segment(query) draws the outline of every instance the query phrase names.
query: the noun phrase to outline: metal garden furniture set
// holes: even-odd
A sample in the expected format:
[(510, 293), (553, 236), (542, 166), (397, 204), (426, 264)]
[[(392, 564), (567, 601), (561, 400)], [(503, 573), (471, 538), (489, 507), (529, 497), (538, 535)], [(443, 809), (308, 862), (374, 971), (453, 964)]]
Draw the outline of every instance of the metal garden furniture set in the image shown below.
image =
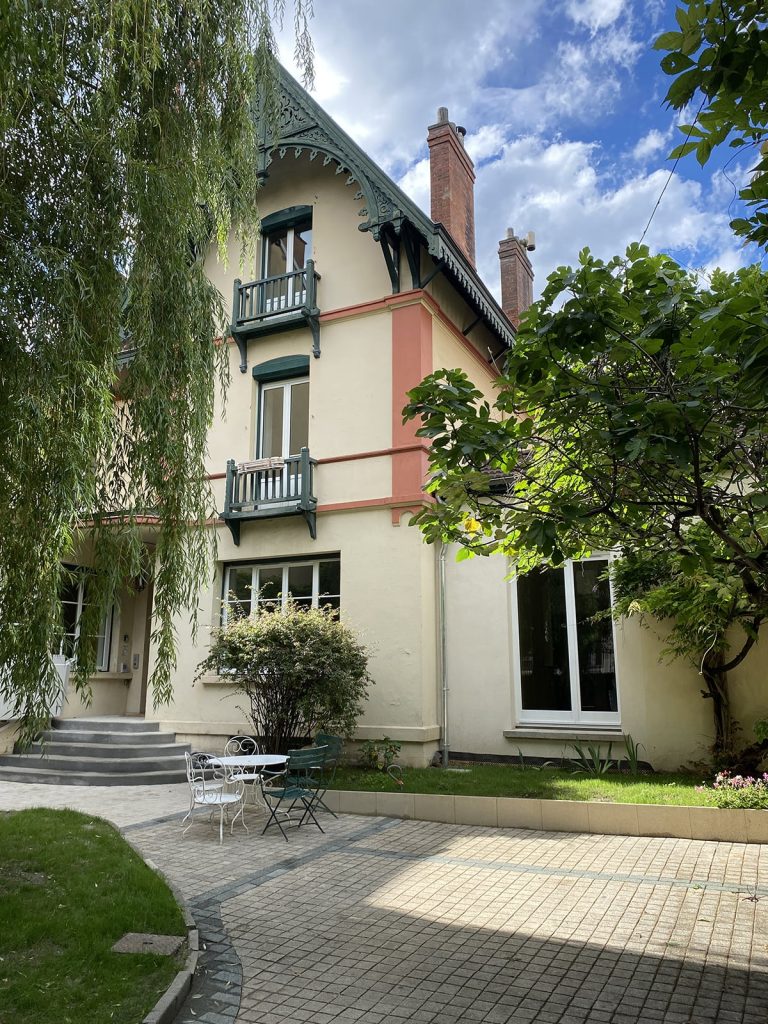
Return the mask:
[[(336, 816), (323, 801), (329, 781), (334, 777), (342, 746), (341, 738), (319, 733), (313, 746), (297, 750), (289, 750), (287, 755), (260, 754), (258, 746), (251, 737), (237, 736), (228, 741), (223, 756), (196, 753), (186, 755), (187, 775), (190, 787), (190, 807), (181, 824), (187, 822), (196, 807), (209, 808), (211, 822), (217, 808), (219, 812), (220, 845), (223, 841), (223, 826), (231, 810), (235, 812), (230, 822), (231, 833), (238, 816), (247, 832), (244, 813), (248, 783), (256, 805), (258, 795), (268, 818), (261, 834), (275, 824), (288, 842), (285, 825), (301, 826), (310, 821), (324, 832), (316, 817), (316, 811), (325, 810)], [(301, 812), (299, 817), (290, 818), (293, 811)], [(183, 834), (191, 828), (191, 820)]]

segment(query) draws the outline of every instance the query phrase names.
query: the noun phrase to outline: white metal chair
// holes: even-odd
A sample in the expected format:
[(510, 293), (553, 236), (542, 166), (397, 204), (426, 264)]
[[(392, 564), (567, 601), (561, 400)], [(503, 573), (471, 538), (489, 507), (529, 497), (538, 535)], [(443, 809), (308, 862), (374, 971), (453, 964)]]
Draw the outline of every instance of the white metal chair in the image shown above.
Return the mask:
[[(257, 755), (261, 753), (259, 745), (251, 736), (243, 735), (237, 735), (229, 739), (225, 745), (224, 756)], [(260, 768), (238, 767), (232, 767), (232, 781), (241, 781), (250, 785), (254, 804), (257, 803), (258, 788), (255, 784), (258, 780), (260, 773)]]
[[(193, 755), (185, 753), (187, 776), (190, 788), (190, 808), (182, 821), (182, 825), (189, 819), (196, 807), (208, 807), (212, 815), (218, 807), (220, 822), (220, 846), (223, 842), (223, 827), (225, 815), (230, 809), (238, 808), (230, 823), (230, 833), (232, 834), (235, 820), (240, 817), (243, 827), (248, 831), (243, 815), (244, 805), (244, 781), (237, 779), (213, 755)], [(193, 823), (191, 820), (182, 834), (185, 835)]]
[(248, 755), (259, 755), (261, 752), (259, 746), (251, 736), (239, 735), (230, 738), (225, 745), (224, 752), (225, 756), (236, 756), (241, 754)]

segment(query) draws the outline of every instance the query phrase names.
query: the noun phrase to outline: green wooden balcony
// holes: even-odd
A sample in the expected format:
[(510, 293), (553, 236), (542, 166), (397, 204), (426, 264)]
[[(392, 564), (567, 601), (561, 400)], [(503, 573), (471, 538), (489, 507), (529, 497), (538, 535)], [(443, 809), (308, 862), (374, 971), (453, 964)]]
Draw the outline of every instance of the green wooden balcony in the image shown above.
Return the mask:
[(240, 523), (300, 514), (306, 520), (312, 539), (316, 539), (316, 514), (317, 500), (314, 494), (314, 474), (317, 460), (310, 458), (309, 451), (305, 446), (298, 456), (257, 460), (238, 464), (235, 460), (228, 460), (227, 468), (224, 510), (221, 516), (231, 531), (235, 545), (240, 546)]
[(247, 368), (247, 343), (249, 339), (278, 331), (291, 330), (304, 323), (311, 329), (313, 338), (313, 354), (319, 358), (319, 308), (317, 302), (317, 285), (321, 276), (315, 271), (313, 260), (308, 260), (305, 268), (288, 273), (245, 283), (238, 279), (234, 280), (232, 322), (229, 330), (238, 346), (241, 357), (240, 372), (245, 372)]

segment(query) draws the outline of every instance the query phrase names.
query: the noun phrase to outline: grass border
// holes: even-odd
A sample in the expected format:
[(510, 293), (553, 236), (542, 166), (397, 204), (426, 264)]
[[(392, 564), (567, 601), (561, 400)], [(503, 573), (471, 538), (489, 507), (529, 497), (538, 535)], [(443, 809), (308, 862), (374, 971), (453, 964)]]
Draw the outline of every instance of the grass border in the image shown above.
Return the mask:
[(145, 856), (124, 830), (117, 828), (124, 840), (149, 868), (163, 880), (170, 890), (182, 913), (187, 932), (188, 953), (183, 967), (179, 970), (170, 985), (143, 1019), (142, 1024), (171, 1024), (179, 1013), (190, 991), (198, 965), (200, 953), (199, 946), (199, 929), (186, 901), (176, 885), (156, 863)]

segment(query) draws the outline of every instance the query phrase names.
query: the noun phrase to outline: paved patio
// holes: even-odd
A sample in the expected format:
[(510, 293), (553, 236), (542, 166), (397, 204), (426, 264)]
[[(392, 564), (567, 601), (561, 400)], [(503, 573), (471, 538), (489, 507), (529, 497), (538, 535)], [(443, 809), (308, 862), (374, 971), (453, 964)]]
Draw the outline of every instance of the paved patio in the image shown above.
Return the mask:
[(187, 802), (186, 786), (89, 789), (0, 783), (0, 810), (32, 806), (69, 806), (106, 816), (125, 829), (126, 836), (176, 883), (196, 914), (205, 946), (201, 976), (177, 1024), (304, 1024), (377, 1024), (385, 1021), (574, 1024), (646, 1024), (764, 1024), (768, 1018), (768, 847), (694, 841), (491, 829), (376, 818), (322, 816), (326, 835), (310, 827), (293, 834), (288, 845), (277, 833), (264, 838), (253, 816), (249, 836), (239, 829), (219, 847), (218, 837), (201, 818), (183, 840), (177, 823)]

